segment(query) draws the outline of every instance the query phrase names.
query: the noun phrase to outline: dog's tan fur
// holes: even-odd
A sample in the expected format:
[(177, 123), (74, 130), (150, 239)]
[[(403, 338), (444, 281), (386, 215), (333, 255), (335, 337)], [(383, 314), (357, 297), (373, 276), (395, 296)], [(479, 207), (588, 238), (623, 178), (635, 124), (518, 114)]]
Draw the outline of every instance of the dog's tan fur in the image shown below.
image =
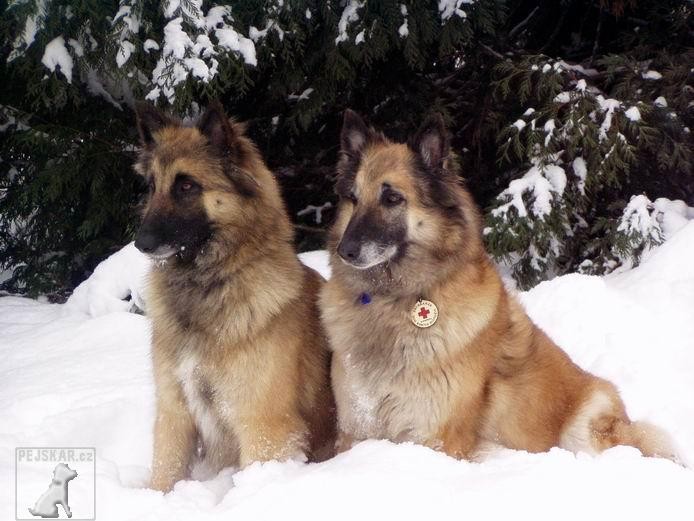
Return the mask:
[[(332, 276), (321, 293), (321, 310), (333, 351), (332, 374), (338, 412), (338, 450), (345, 450), (358, 440), (377, 438), (421, 443), (458, 458), (473, 458), (484, 441), (530, 451), (545, 451), (554, 446), (595, 453), (619, 444), (633, 445), (649, 456), (672, 456), (664, 434), (649, 424), (631, 422), (614, 385), (579, 368), (547, 335), (532, 322), (516, 299), (506, 290), (481, 241), (480, 217), (469, 193), (456, 181), (451, 160), (444, 160), (441, 172), (449, 194), (463, 219), (448, 218), (436, 206), (436, 201), (423, 201), (426, 188), (416, 172), (417, 150), (370, 131), (357, 162), (344, 153), (338, 169), (339, 176), (351, 176), (356, 203), (343, 198), (330, 237)], [(340, 260), (336, 250), (352, 216), (373, 212), (378, 220), (384, 210), (378, 207), (378, 192), (383, 183), (396, 188), (406, 198), (407, 253), (401, 258), (364, 272)], [(410, 322), (410, 311), (421, 296), (438, 305), (439, 320), (429, 329), (420, 329)], [(368, 291), (373, 300), (367, 305), (360, 302), (360, 294)]]
[[(197, 127), (186, 127), (167, 119), (162, 127), (152, 133), (153, 144), (145, 146), (137, 168), (147, 176), (153, 176), (157, 189), (148, 202), (147, 212), (186, 212), (171, 199), (168, 191), (176, 174), (183, 171), (202, 186), (202, 204), (214, 232), (190, 265), (182, 269), (171, 260), (151, 272), (147, 310), (153, 324), (152, 352), (156, 390), (156, 414), (151, 488), (169, 491), (175, 482), (185, 477), (198, 452), (212, 472), (231, 465), (247, 466), (251, 462), (307, 456), (310, 460), (325, 458), (333, 448), (334, 407), (329, 380), (329, 354), (317, 307), (317, 295), (323, 281), (317, 273), (301, 265), (294, 252), (292, 227), (284, 207), (276, 181), (240, 125), (232, 122), (227, 132), (234, 152), (224, 159), (210, 153), (208, 139)], [(220, 161), (234, 161), (233, 172), (253, 195), (243, 195), (223, 171)]]

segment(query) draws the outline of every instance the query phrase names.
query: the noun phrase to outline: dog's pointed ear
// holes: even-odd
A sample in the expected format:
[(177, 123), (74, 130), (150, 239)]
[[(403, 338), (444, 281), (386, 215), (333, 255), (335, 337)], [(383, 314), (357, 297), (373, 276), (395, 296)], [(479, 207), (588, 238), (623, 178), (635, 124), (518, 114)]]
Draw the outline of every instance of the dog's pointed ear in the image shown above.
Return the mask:
[(148, 102), (138, 101), (135, 105), (138, 132), (143, 146), (151, 146), (154, 142), (154, 134), (163, 127), (174, 124), (175, 120), (170, 117)]
[(236, 139), (236, 133), (220, 102), (216, 101), (209, 105), (207, 109), (198, 122), (197, 127), (203, 135), (205, 135), (212, 145), (224, 154), (228, 154), (233, 152)]
[(370, 140), (372, 136), (372, 132), (361, 117), (355, 112), (350, 109), (345, 109), (341, 134), (341, 151), (346, 154), (353, 157), (360, 155), (365, 146)]
[(234, 184), (242, 195), (250, 197), (257, 193), (258, 184), (249, 171), (243, 170), (243, 166), (248, 157), (252, 155), (253, 146), (245, 137), (245, 125), (230, 120), (226, 114), (220, 102), (216, 101), (209, 105), (207, 109), (197, 123), (197, 127), (215, 149), (225, 157), (229, 158), (231, 162), (225, 162), (225, 172), (227, 176)]
[(437, 113), (428, 117), (420, 127), (413, 140), (410, 146), (421, 158), (428, 168), (436, 169), (441, 167), (449, 154), (450, 146), (450, 139), (442, 115)]

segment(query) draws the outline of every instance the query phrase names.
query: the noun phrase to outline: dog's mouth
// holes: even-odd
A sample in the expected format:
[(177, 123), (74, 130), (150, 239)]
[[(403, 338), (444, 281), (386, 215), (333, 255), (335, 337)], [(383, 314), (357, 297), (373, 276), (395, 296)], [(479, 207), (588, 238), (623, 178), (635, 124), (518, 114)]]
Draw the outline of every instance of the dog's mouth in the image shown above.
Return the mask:
[(166, 261), (175, 255), (182, 248), (175, 248), (171, 246), (163, 246), (152, 252), (146, 253), (147, 257), (153, 261), (159, 263)]
[(341, 256), (339, 256), (344, 264), (358, 270), (367, 270), (385, 263), (395, 257), (398, 251), (397, 246), (393, 245), (384, 247), (376, 245), (372, 243), (368, 243), (362, 246), (359, 257), (346, 259)]

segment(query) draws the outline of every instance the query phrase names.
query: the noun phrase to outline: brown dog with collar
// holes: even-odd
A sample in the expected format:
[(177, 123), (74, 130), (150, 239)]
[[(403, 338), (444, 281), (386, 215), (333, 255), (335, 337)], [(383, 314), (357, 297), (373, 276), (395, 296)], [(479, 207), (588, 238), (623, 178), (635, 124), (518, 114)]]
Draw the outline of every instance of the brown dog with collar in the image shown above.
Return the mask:
[(527, 315), (515, 298), (508, 293), (482, 245), (479, 213), (469, 193), (461, 186), (441, 116), (427, 120), (409, 144), (394, 143), (369, 127), (354, 112), (345, 112), (337, 186), (341, 202), (330, 235), (329, 249), (333, 274), (321, 292), (321, 312), (333, 349), (332, 376), (338, 411), (338, 449), (345, 450), (355, 442), (369, 438), (418, 442), (458, 458), (472, 458), (483, 442), (493, 442), (512, 448), (536, 452), (558, 446), (574, 451), (598, 452), (621, 443), (639, 448), (644, 455), (673, 457), (664, 433), (649, 424), (630, 420), (614, 385), (579, 368)]

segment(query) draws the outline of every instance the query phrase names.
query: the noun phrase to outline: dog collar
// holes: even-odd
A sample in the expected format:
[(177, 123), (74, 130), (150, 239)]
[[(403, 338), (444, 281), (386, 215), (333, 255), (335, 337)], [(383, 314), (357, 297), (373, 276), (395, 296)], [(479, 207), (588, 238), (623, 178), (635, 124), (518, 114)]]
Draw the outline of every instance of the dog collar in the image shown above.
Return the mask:
[(428, 300), (420, 298), (413, 307), (410, 315), (412, 323), (419, 328), (427, 328), (432, 326), (438, 320), (438, 308), (434, 303)]

